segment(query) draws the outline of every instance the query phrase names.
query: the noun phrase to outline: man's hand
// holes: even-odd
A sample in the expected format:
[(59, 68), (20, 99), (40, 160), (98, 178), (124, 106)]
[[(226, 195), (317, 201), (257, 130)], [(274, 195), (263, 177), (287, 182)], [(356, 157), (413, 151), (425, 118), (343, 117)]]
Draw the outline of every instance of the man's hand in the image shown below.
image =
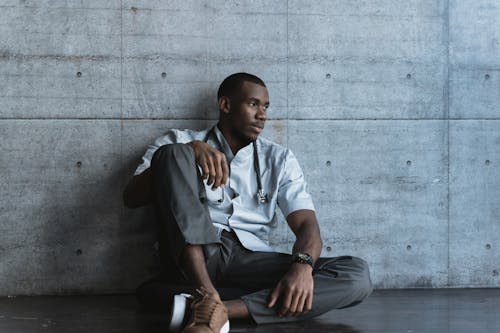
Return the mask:
[(212, 190), (214, 190), (227, 182), (229, 170), (225, 154), (219, 151), (203, 141), (193, 141), (188, 143), (194, 150), (196, 161), (202, 170), (202, 178), (207, 179), (208, 177), (207, 185), (212, 185)]
[(291, 315), (296, 316), (310, 311), (312, 307), (313, 293), (314, 283), (312, 273), (312, 267), (306, 264), (300, 263), (294, 263), (277, 285), (272, 292), (267, 306), (270, 308), (276, 305), (278, 299), (281, 299), (280, 308), (277, 313), (281, 316), (287, 316)]

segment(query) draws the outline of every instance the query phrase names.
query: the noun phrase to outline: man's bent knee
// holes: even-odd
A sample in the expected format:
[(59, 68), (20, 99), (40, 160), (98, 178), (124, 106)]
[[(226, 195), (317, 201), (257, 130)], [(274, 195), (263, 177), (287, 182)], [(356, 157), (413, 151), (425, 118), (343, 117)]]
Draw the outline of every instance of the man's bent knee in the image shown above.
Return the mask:
[(357, 274), (354, 274), (353, 279), (353, 288), (360, 296), (360, 301), (364, 299), (370, 295), (373, 291), (373, 287), (370, 276), (369, 267), (367, 263), (362, 259), (353, 256), (353, 262), (355, 262), (357, 270)]
[(327, 263), (327, 265), (332, 265), (332, 271), (334, 273), (334, 279), (338, 278), (344, 280), (344, 291), (352, 301), (348, 305), (342, 307), (349, 307), (360, 303), (372, 293), (373, 288), (370, 276), (369, 267), (365, 260), (357, 257), (347, 256), (342, 256), (333, 261)]
[(151, 164), (153, 169), (156, 167), (161, 167), (173, 162), (178, 163), (182, 160), (186, 160), (190, 164), (194, 165), (194, 153), (191, 147), (185, 144), (177, 143), (173, 144), (167, 144), (160, 147), (155, 151), (151, 160)]

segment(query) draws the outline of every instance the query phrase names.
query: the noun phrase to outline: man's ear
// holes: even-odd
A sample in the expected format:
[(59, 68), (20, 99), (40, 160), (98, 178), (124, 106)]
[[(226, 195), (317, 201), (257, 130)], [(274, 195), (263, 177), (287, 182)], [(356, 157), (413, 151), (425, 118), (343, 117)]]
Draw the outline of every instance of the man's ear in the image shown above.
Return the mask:
[(218, 102), (219, 106), (219, 110), (225, 114), (229, 114), (230, 113), (231, 103), (230, 99), (226, 96), (221, 96), (223, 97), (220, 97)]

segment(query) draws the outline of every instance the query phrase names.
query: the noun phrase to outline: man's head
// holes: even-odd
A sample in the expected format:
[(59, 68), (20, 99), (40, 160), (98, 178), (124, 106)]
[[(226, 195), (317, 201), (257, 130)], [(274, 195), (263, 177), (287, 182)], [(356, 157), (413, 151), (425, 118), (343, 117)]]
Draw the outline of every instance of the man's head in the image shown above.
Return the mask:
[(266, 112), (269, 105), (269, 97), (267, 89), (264, 83), (261, 79), (254, 75), (246, 73), (238, 73), (228, 76), (221, 84), (218, 91), (218, 102), (220, 114), (220, 124), (230, 137), (229, 139), (237, 140), (240, 145), (245, 145), (252, 141), (256, 140), (258, 136), (264, 127), (266, 119)]

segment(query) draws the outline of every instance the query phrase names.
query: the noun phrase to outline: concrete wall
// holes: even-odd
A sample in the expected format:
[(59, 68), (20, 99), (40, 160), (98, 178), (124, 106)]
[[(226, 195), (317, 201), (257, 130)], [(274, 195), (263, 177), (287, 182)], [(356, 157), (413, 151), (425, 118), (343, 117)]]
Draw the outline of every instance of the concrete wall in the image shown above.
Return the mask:
[[(217, 117), (215, 94), (220, 81), (235, 70), (256, 73), (268, 83), (272, 106), (264, 135), (292, 148), (302, 165), (316, 202), (324, 241), (323, 255), (353, 254), (366, 258), (371, 265), (374, 284), (379, 288), (422, 287), (500, 286), (500, 109), (500, 4), (496, 0), (262, 1), (194, 1), (0, 0), (0, 294), (90, 293), (129, 291), (154, 272), (154, 221), (150, 211), (124, 209), (120, 194), (148, 143), (168, 128), (205, 128)], [(276, 229), (275, 245), (289, 251), (293, 238), (284, 223)]]

